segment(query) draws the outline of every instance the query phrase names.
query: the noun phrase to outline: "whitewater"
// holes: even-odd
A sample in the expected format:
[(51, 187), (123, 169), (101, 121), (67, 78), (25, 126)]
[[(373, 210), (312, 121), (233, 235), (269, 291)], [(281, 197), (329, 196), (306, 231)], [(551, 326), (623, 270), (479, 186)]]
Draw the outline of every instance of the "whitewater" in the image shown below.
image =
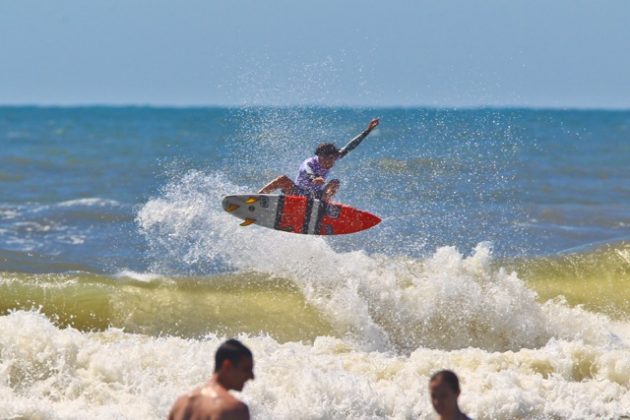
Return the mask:
[[(0, 204), (0, 418), (57, 419), (165, 418), (176, 398), (209, 378), (215, 350), (225, 338), (236, 337), (253, 350), (256, 376), (238, 396), (248, 404), (253, 418), (294, 419), (428, 419), (434, 416), (428, 393), (428, 377), (438, 369), (453, 369), (462, 381), (461, 408), (476, 419), (594, 419), (630, 417), (630, 259), (627, 172), (622, 169), (629, 151), (622, 137), (630, 125), (629, 113), (594, 113), (586, 124), (582, 114), (537, 111), (482, 111), (380, 110), (391, 131), (382, 130), (336, 174), (346, 180), (340, 198), (384, 217), (379, 227), (347, 237), (327, 238), (278, 232), (256, 226), (243, 227), (219, 206), (223, 195), (252, 191), (258, 180), (292, 168), (291, 161), (308, 152), (314, 138), (297, 138), (281, 162), (268, 164), (293, 136), (295, 118), (320, 128), (317, 137), (341, 131), (350, 137), (372, 110), (288, 110), (48, 109), (2, 109), (0, 127), (4, 148), (0, 181), (8, 193)], [(571, 158), (551, 166), (567, 140), (584, 147)], [(608, 145), (590, 142), (608, 132)], [(576, 143), (574, 123), (585, 130)], [(272, 131), (257, 119), (277, 122)], [(44, 145), (50, 149), (46, 156), (33, 152)], [(522, 139), (538, 139), (533, 147)], [(613, 187), (602, 191), (602, 181)]]

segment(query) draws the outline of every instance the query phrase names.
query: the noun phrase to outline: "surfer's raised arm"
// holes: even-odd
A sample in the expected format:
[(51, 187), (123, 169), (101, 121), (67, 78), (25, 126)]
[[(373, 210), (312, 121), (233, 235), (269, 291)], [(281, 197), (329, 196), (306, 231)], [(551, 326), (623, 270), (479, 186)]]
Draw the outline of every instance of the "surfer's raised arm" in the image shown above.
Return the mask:
[(330, 169), (332, 169), (338, 159), (343, 157), (350, 151), (357, 147), (365, 137), (367, 137), (374, 128), (379, 125), (379, 119), (375, 118), (369, 124), (367, 129), (362, 132), (341, 149), (339, 149), (332, 143), (323, 143), (318, 146), (315, 151), (315, 155), (307, 159), (303, 162), (298, 170), (298, 175), (295, 182), (285, 174), (273, 180), (259, 190), (258, 194), (268, 194), (279, 189), (286, 195), (303, 196), (307, 196), (324, 201), (329, 201), (337, 191), (341, 181), (334, 179), (326, 183), (326, 178)]
[(370, 133), (379, 123), (379, 119), (375, 118), (369, 124), (367, 129), (362, 132), (354, 138), (347, 144), (339, 150), (338, 159), (343, 157), (352, 150), (356, 148)]

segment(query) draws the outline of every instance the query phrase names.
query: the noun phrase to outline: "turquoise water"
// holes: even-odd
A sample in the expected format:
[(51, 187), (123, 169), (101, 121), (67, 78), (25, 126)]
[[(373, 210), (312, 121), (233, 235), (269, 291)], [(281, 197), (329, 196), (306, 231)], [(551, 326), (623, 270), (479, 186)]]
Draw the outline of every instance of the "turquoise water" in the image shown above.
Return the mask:
[[(630, 111), (371, 109), (321, 108), (0, 108), (0, 418), (164, 418), (175, 398), (211, 375), (211, 355), (222, 338), (237, 336), (254, 350), (257, 378), (239, 395), (249, 403), (254, 418), (433, 418), (426, 383), (432, 372), (449, 367), (460, 375), (463, 389), (460, 405), (475, 418), (615, 418), (630, 415), (630, 287), (630, 123)], [(244, 228), (220, 207), (223, 195), (255, 191), (282, 172), (294, 177), (298, 166), (322, 140), (343, 145), (374, 117), (381, 117), (381, 126), (334, 168), (332, 175), (343, 182), (337, 200), (378, 214), (384, 221), (373, 229), (353, 235), (323, 238), (277, 232), (256, 226)]]

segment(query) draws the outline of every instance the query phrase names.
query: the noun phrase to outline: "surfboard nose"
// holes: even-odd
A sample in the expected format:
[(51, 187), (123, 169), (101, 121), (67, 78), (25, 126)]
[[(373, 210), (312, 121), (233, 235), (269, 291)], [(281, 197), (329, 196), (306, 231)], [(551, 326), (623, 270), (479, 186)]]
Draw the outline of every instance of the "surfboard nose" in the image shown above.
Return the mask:
[(366, 224), (370, 227), (374, 226), (380, 223), (382, 220), (381, 218), (373, 214), (369, 213), (368, 212), (369, 217), (366, 217)]
[(381, 218), (371, 213), (365, 212), (362, 214), (361, 221), (361, 230), (370, 228), (379, 224), (382, 220)]

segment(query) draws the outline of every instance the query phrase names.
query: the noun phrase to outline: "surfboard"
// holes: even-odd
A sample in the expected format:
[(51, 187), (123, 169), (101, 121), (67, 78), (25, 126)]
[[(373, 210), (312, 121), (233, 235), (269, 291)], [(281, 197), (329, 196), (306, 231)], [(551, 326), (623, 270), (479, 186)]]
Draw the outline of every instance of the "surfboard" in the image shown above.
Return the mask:
[(261, 194), (253, 194), (249, 195), (232, 195), (224, 197), (222, 203), (223, 209), (234, 216), (244, 220), (240, 226), (246, 226), (254, 224), (273, 229), (293, 233), (317, 235), (335, 235), (355, 233), (372, 227), (380, 223), (381, 219), (376, 215), (339, 203), (325, 202), (305, 196), (296, 196)]

